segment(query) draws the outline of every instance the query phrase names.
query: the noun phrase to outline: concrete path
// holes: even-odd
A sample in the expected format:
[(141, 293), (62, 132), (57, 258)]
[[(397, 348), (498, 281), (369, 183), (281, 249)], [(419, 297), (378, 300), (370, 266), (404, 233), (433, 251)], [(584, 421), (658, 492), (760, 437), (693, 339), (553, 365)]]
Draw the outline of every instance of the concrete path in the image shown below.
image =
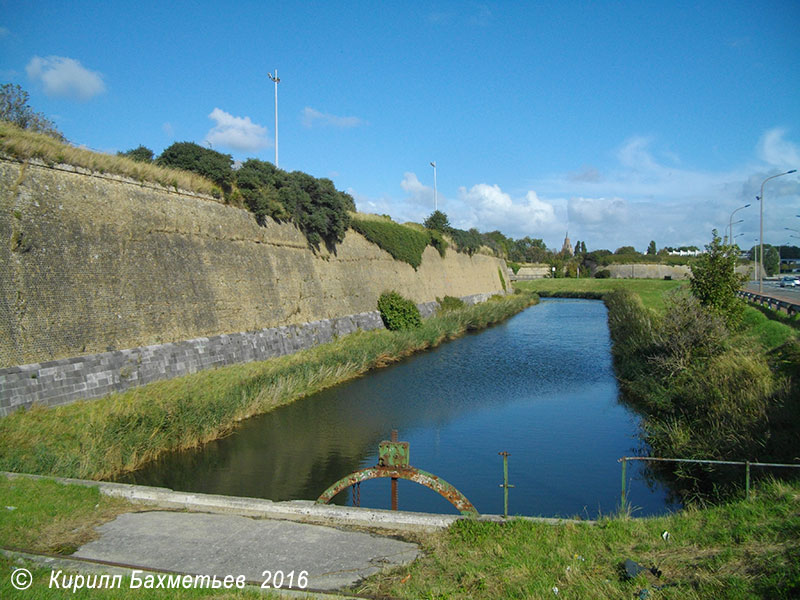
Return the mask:
[(302, 571), (307, 572), (308, 589), (332, 590), (348, 586), (385, 568), (410, 563), (418, 556), (418, 549), (415, 544), (366, 533), (340, 530), (330, 527), (285, 521), (258, 519), (233, 515), (154, 511), (122, 514), (114, 520), (99, 527), (100, 538), (81, 547), (72, 557), (107, 561), (153, 569), (200, 575), (244, 577), (249, 582), (263, 583), (267, 577), (266, 571), (282, 573), (283, 587), (287, 587), (289, 575), (294, 570), (294, 590)]

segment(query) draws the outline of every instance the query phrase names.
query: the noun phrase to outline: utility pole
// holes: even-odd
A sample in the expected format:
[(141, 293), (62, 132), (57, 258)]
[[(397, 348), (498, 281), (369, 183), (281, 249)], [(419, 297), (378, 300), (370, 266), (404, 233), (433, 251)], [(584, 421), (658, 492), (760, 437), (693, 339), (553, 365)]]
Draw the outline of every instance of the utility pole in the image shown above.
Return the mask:
[(277, 69), (275, 69), (274, 76), (272, 73), (268, 73), (269, 79), (273, 81), (275, 85), (274, 87), (275, 91), (275, 165), (277, 169), (279, 167), (278, 160), (278, 84), (280, 80), (278, 76)]
[(437, 201), (437, 194), (436, 171), (436, 166), (437, 166), (435, 161), (429, 163), (433, 167), (434, 171), (434, 211), (438, 210)]

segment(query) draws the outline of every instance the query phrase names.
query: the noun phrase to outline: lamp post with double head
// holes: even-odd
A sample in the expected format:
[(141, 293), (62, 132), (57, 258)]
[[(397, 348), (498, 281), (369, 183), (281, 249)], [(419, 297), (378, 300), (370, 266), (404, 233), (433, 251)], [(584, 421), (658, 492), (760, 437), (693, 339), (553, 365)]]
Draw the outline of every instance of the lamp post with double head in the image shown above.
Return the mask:
[(758, 198), (760, 202), (760, 226), (759, 249), (759, 293), (762, 293), (763, 283), (763, 272), (764, 268), (763, 253), (763, 221), (764, 199), (764, 186), (767, 181), (782, 176), (795, 173), (797, 169), (795, 169), (766, 178), (761, 185), (761, 192)]
[[(739, 211), (752, 205), (749, 203), (745, 205), (736, 209), (731, 213), (729, 221), (729, 242), (727, 243), (732, 243), (733, 235), (732, 224), (733, 226), (733, 216)], [(742, 222), (742, 220), (736, 222)]]

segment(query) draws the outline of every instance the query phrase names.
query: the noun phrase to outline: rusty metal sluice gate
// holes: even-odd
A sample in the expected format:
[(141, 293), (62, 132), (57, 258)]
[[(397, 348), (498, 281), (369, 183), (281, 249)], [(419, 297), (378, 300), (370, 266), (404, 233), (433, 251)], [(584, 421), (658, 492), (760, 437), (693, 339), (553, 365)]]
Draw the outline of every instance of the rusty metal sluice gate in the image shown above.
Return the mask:
[(471, 516), (479, 516), (478, 512), (469, 500), (455, 487), (443, 479), (426, 471), (410, 466), (409, 443), (397, 441), (396, 431), (392, 431), (392, 441), (382, 441), (379, 445), (379, 459), (377, 465), (356, 471), (340, 479), (321, 494), (316, 502), (323, 504), (330, 502), (337, 494), (350, 486), (354, 487), (354, 501), (357, 505), (360, 497), (359, 487), (361, 482), (377, 478), (392, 478), (392, 510), (397, 510), (397, 490), (396, 483), (398, 479), (405, 479), (427, 487), (438, 493), (450, 502), (462, 515)]

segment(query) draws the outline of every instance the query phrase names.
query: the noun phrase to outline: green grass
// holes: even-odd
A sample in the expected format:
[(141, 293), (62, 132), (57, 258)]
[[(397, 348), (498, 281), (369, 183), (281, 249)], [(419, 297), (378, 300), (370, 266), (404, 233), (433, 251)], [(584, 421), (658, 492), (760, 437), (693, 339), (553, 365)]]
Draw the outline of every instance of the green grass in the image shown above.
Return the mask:
[[(473, 599), (518, 598), (624, 599), (637, 597), (640, 589), (649, 589), (653, 598), (673, 599), (766, 598), (774, 599), (795, 597), (800, 591), (800, 484), (764, 483), (751, 501), (737, 501), (701, 510), (687, 510), (664, 517), (641, 519), (613, 518), (600, 520), (597, 525), (569, 523), (554, 525), (515, 519), (503, 524), (460, 520), (446, 532), (426, 539), (422, 558), (390, 574), (372, 577), (358, 591), (401, 598)], [(640, 575), (632, 582), (621, 577), (620, 565), (629, 558), (647, 567), (655, 565), (663, 572), (660, 578)], [(664, 531), (671, 533), (668, 541), (661, 538)], [(655, 585), (669, 585), (657, 591)]]
[[(800, 591), (800, 483), (763, 482), (754, 488), (750, 500), (737, 500), (702, 509), (688, 509), (663, 517), (632, 519), (622, 516), (602, 519), (596, 523), (563, 523), (555, 525), (515, 518), (503, 523), (461, 520), (443, 532), (414, 536), (422, 544), (423, 556), (410, 565), (369, 578), (356, 591), (380, 597), (470, 599), (556, 597), (551, 588), (558, 587), (558, 597), (580, 600), (634, 598), (646, 587), (656, 598), (693, 600), (725, 598), (794, 598)], [(34, 552), (67, 554), (75, 544), (88, 542), (96, 525), (139, 507), (101, 495), (96, 489), (22, 477), (0, 478), (0, 546)], [(84, 590), (74, 595), (46, 588), (51, 569), (0, 557), (0, 598), (17, 597), (8, 580), (13, 568), (24, 566), (33, 572), (35, 582), (24, 598), (119, 598), (120, 591)], [(631, 582), (621, 577), (620, 564), (629, 558), (647, 567), (655, 565), (663, 572), (658, 579), (642, 574)], [(167, 594), (141, 590), (127, 593), (143, 598), (187, 598), (220, 597), (209, 590), (172, 590)], [(228, 592), (229, 597), (251, 597), (251, 590)], [(671, 533), (668, 541), (661, 538), (664, 531)], [(669, 585), (659, 591), (653, 588), (657, 585)]]
[(525, 281), (518, 281), (513, 284), (517, 288), (534, 292), (542, 295), (563, 293), (582, 294), (603, 294), (620, 289), (627, 289), (639, 295), (646, 307), (661, 311), (664, 307), (664, 294), (678, 288), (689, 284), (683, 281), (639, 279), (624, 279), (560, 278), (552, 279), (544, 279)]
[(36, 552), (55, 554), (70, 554), (81, 545), (95, 538), (94, 527), (136, 507), (126, 501), (102, 496), (96, 488), (62, 484), (51, 480), (38, 480), (20, 477), (8, 478), (0, 475), (0, 546), (7, 548), (18, 548)]
[(100, 399), (50, 408), (35, 407), (26, 411), (18, 411), (0, 419), (0, 470), (91, 479), (102, 479), (135, 469), (166, 451), (191, 448), (230, 433), (239, 421), (290, 402), (461, 335), (466, 331), (480, 329), (503, 320), (536, 301), (535, 295), (521, 294), (447, 312), (428, 319), (417, 329), (394, 332), (383, 330), (355, 333), (328, 344), (273, 360), (229, 366), (170, 380), (157, 382)]

